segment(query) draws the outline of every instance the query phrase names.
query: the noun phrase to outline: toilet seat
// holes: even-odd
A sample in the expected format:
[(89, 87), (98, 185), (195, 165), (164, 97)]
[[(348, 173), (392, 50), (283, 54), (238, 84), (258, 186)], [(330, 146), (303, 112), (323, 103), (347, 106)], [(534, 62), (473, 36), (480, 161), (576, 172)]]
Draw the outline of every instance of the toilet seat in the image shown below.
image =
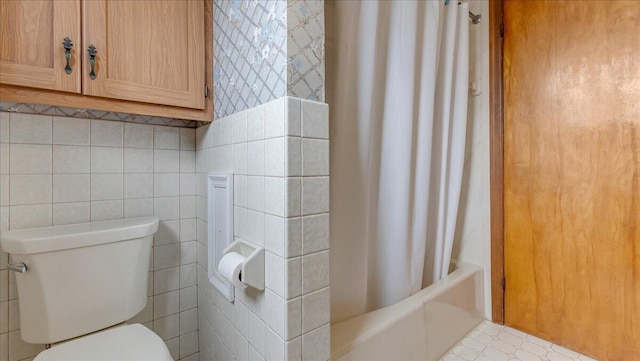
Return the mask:
[(133, 324), (109, 329), (56, 345), (38, 354), (33, 361), (161, 361), (173, 361), (168, 349), (161, 338), (146, 327), (140, 324)]

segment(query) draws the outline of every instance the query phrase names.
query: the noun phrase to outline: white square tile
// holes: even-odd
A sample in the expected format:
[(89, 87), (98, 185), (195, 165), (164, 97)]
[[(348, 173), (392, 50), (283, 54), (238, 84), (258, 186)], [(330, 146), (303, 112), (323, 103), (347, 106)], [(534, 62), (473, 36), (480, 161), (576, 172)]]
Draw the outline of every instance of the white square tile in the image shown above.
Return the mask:
[(275, 332), (270, 328), (266, 328), (265, 333), (265, 356), (266, 360), (284, 360), (284, 350), (285, 342), (281, 336)]
[(197, 217), (199, 221), (207, 221), (207, 198), (198, 196), (196, 196), (196, 211)]
[(10, 145), (5, 143), (1, 143), (3, 144), (0, 144), (0, 174), (9, 174), (10, 154)]
[(285, 97), (283, 97), (264, 104), (264, 135), (265, 139), (277, 137), (281, 137), (285, 135)]
[(265, 206), (264, 210), (266, 214), (267, 213), (283, 217), (285, 216), (285, 182), (284, 178), (270, 177), (265, 177)]
[(191, 128), (180, 128), (180, 149), (187, 151), (194, 151), (196, 144), (195, 129)]
[(324, 251), (313, 254), (302, 256), (302, 289), (303, 295), (320, 289), (329, 286), (329, 251)]
[(180, 290), (180, 310), (183, 311), (195, 308), (197, 307), (197, 286), (191, 286), (193, 287), (188, 287)]
[(10, 138), (9, 136), (10, 130), (10, 113), (6, 112), (0, 112), (0, 143), (8, 143)]
[(191, 264), (196, 262), (196, 255), (197, 241), (190, 241), (186, 242), (180, 242), (180, 264), (182, 265)]
[(264, 246), (264, 238), (265, 224), (264, 226), (265, 218), (265, 213), (253, 211), (248, 209), (247, 216), (247, 239), (255, 244), (260, 246)]
[(190, 332), (198, 330), (197, 315), (197, 309), (192, 309), (180, 313), (180, 335), (186, 334)]
[(153, 205), (153, 198), (139, 198), (135, 199), (124, 199), (124, 218), (130, 218), (148, 216), (152, 216), (154, 212)]
[(249, 346), (248, 359), (248, 360), (255, 361), (265, 361), (264, 357), (250, 344)]
[[(180, 177), (180, 195), (183, 196), (192, 195), (196, 195), (196, 174), (190, 173), (181, 173), (179, 179)], [(203, 175), (205, 179), (207, 175)], [(203, 185), (205, 184), (207, 183), (203, 183)], [(206, 191), (206, 186), (205, 189)]]
[(221, 119), (220, 126), (220, 145), (231, 145), (233, 142), (233, 134), (232, 121), (237, 117), (234, 115), (232, 116)]
[(77, 203), (65, 203), (53, 204), (53, 225), (60, 225), (82, 223), (90, 222), (90, 202), (79, 202)]
[(88, 119), (64, 117), (55, 117), (54, 115), (52, 124), (53, 126), (53, 144), (76, 145), (90, 145), (90, 120)]
[(329, 175), (329, 140), (307, 139), (303, 139), (302, 142), (302, 172), (303, 176), (322, 176)]
[(191, 173), (195, 172), (196, 168), (195, 163), (195, 151), (187, 150), (181, 150), (180, 153), (180, 172), (191, 172)]
[(123, 173), (123, 148), (109, 147), (91, 147), (91, 173)]
[(8, 301), (8, 330), (4, 332), (18, 330), (20, 327), (20, 320), (18, 300), (12, 300)]
[(287, 137), (285, 141), (286, 152), (285, 167), (285, 176), (302, 176), (302, 151), (301, 145), (302, 141), (301, 138), (291, 137)]
[(91, 174), (91, 200), (94, 201), (123, 199), (123, 174)]
[(155, 271), (153, 277), (153, 294), (156, 295), (172, 291), (179, 289), (180, 273), (179, 266), (171, 268)]
[(10, 223), (9, 228), (13, 230), (29, 228), (43, 227), (52, 225), (52, 204), (39, 204), (35, 205), (13, 206), (9, 207), (9, 217)]
[(211, 147), (211, 143), (209, 135), (209, 130), (212, 123), (206, 123), (208, 124), (196, 128), (196, 149), (198, 150)]
[(176, 220), (180, 219), (180, 197), (155, 197), (154, 200), (154, 215), (158, 217), (162, 221), (172, 220)]
[(169, 340), (166, 340), (165, 343), (170, 353), (171, 357), (175, 360), (179, 359), (179, 337), (174, 338)]
[(124, 173), (152, 173), (154, 170), (154, 150), (146, 148), (124, 148)]
[(198, 350), (198, 333), (199, 332), (196, 331), (180, 336), (180, 349), (179, 354), (181, 359), (183, 359), (190, 355), (195, 354)]
[(232, 122), (232, 139), (233, 143), (241, 143), (247, 141), (247, 112), (243, 111), (236, 114)]
[(330, 325), (327, 324), (302, 336), (302, 359), (306, 361), (325, 361), (330, 359)]
[(0, 302), (0, 334), (5, 333), (9, 331), (9, 302), (5, 301), (6, 302)]
[(189, 218), (196, 218), (196, 196), (181, 196), (180, 199), (180, 219)]
[(68, 202), (85, 202), (90, 201), (90, 174), (55, 174), (53, 177), (53, 203)]
[(285, 175), (285, 155), (284, 138), (282, 137), (265, 140), (264, 147), (265, 147), (264, 154), (264, 174), (268, 176), (277, 176), (281, 177)]
[(10, 361), (17, 360), (21, 360), (32, 357), (44, 350), (44, 345), (31, 344), (24, 342), (21, 338), (20, 331), (16, 330), (8, 333), (8, 344), (10, 345), (8, 358)]
[(302, 215), (308, 215), (329, 212), (329, 177), (311, 177), (302, 179)]
[(242, 337), (248, 338), (248, 316), (249, 312), (246, 306), (239, 302), (234, 302), (234, 310), (235, 314), (234, 318), (235, 322), (234, 326), (235, 326)]
[(86, 146), (76, 146), (54, 145), (52, 149), (53, 151), (53, 173), (60, 173), (64, 174), (73, 173), (90, 173), (90, 147)]
[(247, 148), (247, 143), (239, 143), (233, 145), (233, 173), (242, 175), (247, 174), (248, 160)]
[(248, 201), (247, 197), (248, 193), (248, 177), (244, 175), (240, 175), (234, 174), (234, 205), (244, 207), (248, 207)]
[(179, 336), (180, 327), (179, 322), (179, 314), (176, 313), (166, 317), (155, 319), (153, 324), (154, 332), (164, 340), (172, 339)]
[(91, 119), (91, 145), (96, 146), (123, 147), (124, 130), (124, 126), (122, 122)]
[(164, 173), (160, 174), (154, 174), (154, 196), (157, 197), (180, 196), (180, 177), (178, 173)]
[(281, 217), (266, 214), (264, 218), (265, 226), (265, 232), (264, 241), (265, 249), (281, 257), (285, 257), (285, 219)]
[(98, 221), (120, 219), (124, 217), (124, 204), (123, 200), (106, 200), (102, 201), (91, 201), (91, 221), (93, 222)]
[(248, 360), (249, 358), (248, 353), (249, 345), (247, 340), (236, 330), (234, 337), (234, 349), (233, 353), (237, 360)]
[(285, 329), (285, 340), (291, 340), (301, 335), (302, 312), (301, 297), (298, 297), (293, 299), (286, 302), (286, 311), (285, 318), (286, 316)]
[(124, 174), (124, 198), (146, 198), (153, 197), (154, 193), (153, 192), (153, 183), (154, 179), (153, 174), (149, 173), (141, 173), (139, 174)]
[(10, 152), (9, 174), (47, 174), (52, 172), (52, 145), (17, 144), (10, 144), (9, 154)]
[(190, 219), (181, 219), (180, 234), (180, 241), (183, 242), (194, 241), (197, 239), (196, 232), (196, 221), (195, 217)]
[(286, 114), (285, 127), (287, 135), (296, 136), (301, 136), (301, 100), (297, 98), (288, 96), (286, 102)]
[(328, 105), (327, 104), (304, 100), (302, 102), (302, 137), (309, 138), (329, 139)]
[(260, 176), (264, 175), (265, 150), (264, 141), (255, 141), (247, 143), (247, 175), (253, 175)]
[(247, 234), (247, 209), (240, 207), (234, 207), (234, 236), (247, 240), (248, 239)]
[(247, 187), (247, 196), (248, 208), (253, 210), (260, 211), (264, 211), (264, 201), (265, 197), (264, 178), (263, 176), (248, 176), (247, 179), (248, 184)]
[(179, 220), (174, 220), (170, 221), (160, 221), (157, 231), (154, 236), (154, 245), (156, 246), (170, 244), (179, 242), (180, 223)]
[(260, 140), (264, 139), (264, 107), (258, 106), (247, 110), (247, 141), (251, 141)]
[(156, 149), (154, 151), (154, 173), (180, 173), (180, 151), (176, 150)]
[(253, 312), (249, 312), (248, 319), (248, 327), (249, 325), (248, 333), (249, 335), (248, 340), (251, 346), (260, 354), (264, 354), (265, 330), (266, 327), (263, 320), (256, 316)]
[(286, 257), (288, 258), (300, 256), (302, 253), (302, 218), (287, 218), (285, 221), (285, 247)]
[(134, 148), (153, 148), (153, 125), (144, 124), (128, 123), (124, 123), (124, 146)]
[(286, 298), (285, 291), (285, 261), (282, 257), (277, 256), (270, 252), (265, 252), (265, 286), (282, 298)]
[(286, 208), (285, 213), (286, 217), (296, 217), (301, 215), (301, 178), (286, 178)]
[(290, 341), (287, 341), (285, 346), (286, 358), (288, 360), (302, 360), (302, 348), (301, 337), (298, 337)]
[(51, 203), (52, 197), (52, 184), (51, 175), (12, 175), (10, 183), (10, 205), (23, 205), (34, 204)]
[(285, 268), (286, 266), (285, 299), (291, 299), (300, 296), (302, 293), (302, 257), (296, 257), (294, 258), (288, 259), (287, 258)]
[(194, 263), (190, 264), (180, 266), (180, 288), (184, 288), (192, 286), (196, 286), (197, 282), (197, 265)]
[(52, 117), (45, 115), (10, 113), (10, 143), (52, 144)]
[(264, 313), (264, 319), (265, 323), (281, 337), (284, 337), (284, 326), (285, 318), (284, 320), (285, 310), (285, 303), (284, 299), (268, 289), (264, 289), (265, 297), (265, 310), (269, 310)]
[(303, 233), (303, 242), (302, 246), (303, 250), (303, 254), (307, 254), (329, 249), (329, 214), (318, 214), (320, 215), (315, 215), (303, 217), (302, 221)]
[(176, 150), (180, 149), (180, 133), (179, 128), (176, 128), (164, 126), (154, 126), (154, 148), (159, 149), (172, 149)]
[(308, 294), (302, 296), (302, 330), (303, 334), (330, 322), (330, 297), (329, 288), (327, 287), (318, 291)]
[(163, 269), (174, 267), (178, 267), (180, 262), (180, 244), (169, 244), (171, 245), (158, 246), (154, 247), (154, 270), (158, 270)]
[(10, 176), (8, 175), (0, 175), (0, 206), (7, 206), (9, 205), (10, 197), (9, 198), (10, 192), (10, 180), (9, 182)]

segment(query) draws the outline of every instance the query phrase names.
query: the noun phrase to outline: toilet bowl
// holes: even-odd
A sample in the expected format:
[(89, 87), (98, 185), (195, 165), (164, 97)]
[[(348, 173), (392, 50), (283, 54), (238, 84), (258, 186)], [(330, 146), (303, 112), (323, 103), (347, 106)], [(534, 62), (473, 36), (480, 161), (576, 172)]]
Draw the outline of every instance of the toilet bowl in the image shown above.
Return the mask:
[(11, 269), (16, 270), (16, 284), (19, 298), (21, 338), (27, 343), (54, 344), (51, 348), (40, 353), (34, 360), (41, 361), (94, 361), (104, 360), (139, 361), (143, 360), (173, 361), (164, 341), (157, 335), (141, 324), (122, 324), (144, 309), (147, 301), (147, 288), (152, 241), (158, 226), (158, 220), (155, 216), (128, 219), (39, 228), (4, 232), (0, 236), (0, 242), (3, 250), (11, 255)]

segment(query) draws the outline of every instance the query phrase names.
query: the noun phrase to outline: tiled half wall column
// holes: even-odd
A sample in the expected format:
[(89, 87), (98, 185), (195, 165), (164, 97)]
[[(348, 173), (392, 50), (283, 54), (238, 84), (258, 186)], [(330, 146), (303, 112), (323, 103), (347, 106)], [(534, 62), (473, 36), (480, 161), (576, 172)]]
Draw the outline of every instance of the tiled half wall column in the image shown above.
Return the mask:
[[(311, 360), (328, 361), (330, 356), (329, 237), (329, 155), (328, 108), (326, 104), (289, 97), (284, 97), (215, 121), (196, 130), (197, 210), (198, 318), (200, 342), (200, 360)], [(232, 304), (208, 283), (207, 275), (207, 174), (212, 171), (234, 172), (234, 237), (265, 247), (265, 291), (236, 289), (236, 301)]]
[[(139, 322), (152, 329), (165, 341), (175, 360), (196, 360), (198, 349), (196, 254), (195, 129), (92, 119), (0, 112), (0, 231), (154, 215), (161, 219), (154, 241), (148, 288), (148, 301), (145, 309), (129, 322)], [(7, 270), (7, 255), (0, 250), (0, 361), (30, 360), (45, 347), (26, 343), (20, 338), (18, 300), (14, 273)]]

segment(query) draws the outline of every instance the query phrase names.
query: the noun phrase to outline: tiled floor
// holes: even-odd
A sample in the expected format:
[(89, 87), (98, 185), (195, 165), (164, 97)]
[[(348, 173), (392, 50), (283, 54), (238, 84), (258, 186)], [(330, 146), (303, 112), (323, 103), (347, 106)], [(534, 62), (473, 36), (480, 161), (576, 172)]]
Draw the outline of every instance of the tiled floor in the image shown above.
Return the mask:
[(509, 327), (494, 324), (488, 321), (484, 321), (457, 344), (440, 360), (443, 361), (519, 361), (596, 361), (591, 358), (527, 334)]

